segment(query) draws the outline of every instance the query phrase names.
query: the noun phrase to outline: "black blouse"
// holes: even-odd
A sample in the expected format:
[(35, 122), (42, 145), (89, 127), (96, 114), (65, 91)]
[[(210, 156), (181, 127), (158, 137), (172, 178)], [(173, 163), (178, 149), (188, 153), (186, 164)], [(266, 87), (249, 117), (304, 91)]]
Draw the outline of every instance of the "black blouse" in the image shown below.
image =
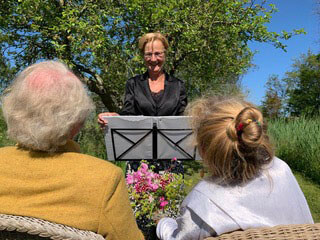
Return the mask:
[(179, 79), (169, 75), (170, 74), (165, 73), (165, 82), (163, 95), (157, 104), (152, 96), (152, 93), (149, 87), (148, 78), (148, 72), (134, 77), (129, 79), (126, 84), (126, 87), (124, 103), (122, 110), (120, 111), (120, 115), (133, 115), (156, 116), (173, 116), (182, 115), (184, 111), (187, 104), (187, 97), (184, 82)]

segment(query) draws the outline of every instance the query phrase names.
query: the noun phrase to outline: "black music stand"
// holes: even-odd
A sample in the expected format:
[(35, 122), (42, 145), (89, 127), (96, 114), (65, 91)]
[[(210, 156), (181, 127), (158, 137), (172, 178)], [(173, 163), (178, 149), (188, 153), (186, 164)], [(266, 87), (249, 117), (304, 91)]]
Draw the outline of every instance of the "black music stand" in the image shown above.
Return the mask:
[(201, 159), (196, 149), (192, 144), (192, 131), (189, 125), (189, 117), (183, 116), (149, 117), (145, 116), (112, 116), (108, 117), (104, 117), (109, 121), (105, 131), (105, 137), (108, 159), (110, 161), (140, 161), (143, 159), (149, 161), (153, 161), (170, 160), (175, 157), (179, 160), (199, 160)]

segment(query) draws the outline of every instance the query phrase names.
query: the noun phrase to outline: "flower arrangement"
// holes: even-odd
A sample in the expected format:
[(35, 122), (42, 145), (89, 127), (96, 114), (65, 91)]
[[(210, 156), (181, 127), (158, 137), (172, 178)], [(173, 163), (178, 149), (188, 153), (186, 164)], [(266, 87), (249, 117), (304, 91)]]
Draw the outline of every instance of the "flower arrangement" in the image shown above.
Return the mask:
[(140, 228), (154, 226), (156, 225), (154, 216), (164, 214), (169, 217), (176, 217), (179, 212), (179, 208), (186, 194), (184, 185), (188, 184), (184, 179), (182, 174), (173, 173), (167, 170), (160, 174), (154, 172), (152, 165), (150, 169), (148, 165), (145, 161), (142, 161), (137, 171), (127, 174), (126, 181), (128, 186), (130, 201), (138, 224)]

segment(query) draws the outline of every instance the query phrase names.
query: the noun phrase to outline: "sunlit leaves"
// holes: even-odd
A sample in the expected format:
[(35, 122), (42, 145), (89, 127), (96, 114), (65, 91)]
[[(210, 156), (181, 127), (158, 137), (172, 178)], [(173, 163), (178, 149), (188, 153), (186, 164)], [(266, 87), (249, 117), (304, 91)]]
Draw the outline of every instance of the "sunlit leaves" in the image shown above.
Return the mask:
[(156, 1), (134, 0), (88, 0), (84, 1), (32, 0), (17, 1), (9, 0), (3, 2), (0, 11), (0, 43), (2, 54), (7, 61), (12, 61), (18, 70), (40, 59), (61, 59), (74, 69), (76, 73), (82, 76), (89, 89), (99, 95), (102, 101), (109, 110), (116, 111), (121, 105), (125, 81), (130, 77), (145, 71), (143, 61), (137, 48), (137, 41), (142, 34), (154, 31), (160, 31), (168, 37), (170, 48), (167, 55), (166, 70), (186, 81), (189, 95), (196, 95), (208, 90), (218, 88), (227, 84), (236, 85), (240, 76), (250, 67), (251, 59), (253, 54), (247, 46), (250, 41), (273, 43), (275, 47), (286, 48), (282, 41), (290, 38), (294, 35), (304, 33), (299, 29), (292, 32), (269, 32), (266, 25), (270, 22), (272, 14), (276, 11), (275, 5), (268, 5), (266, 1), (240, 0), (179, 0), (160, 0)]

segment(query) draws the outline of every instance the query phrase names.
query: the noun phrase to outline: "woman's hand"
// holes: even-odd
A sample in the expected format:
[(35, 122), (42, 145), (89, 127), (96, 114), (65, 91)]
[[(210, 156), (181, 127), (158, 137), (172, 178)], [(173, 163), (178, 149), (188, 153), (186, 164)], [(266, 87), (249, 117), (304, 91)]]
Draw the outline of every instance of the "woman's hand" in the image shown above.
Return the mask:
[(105, 113), (100, 113), (98, 116), (98, 122), (103, 129), (108, 123), (108, 121), (102, 117), (111, 116), (119, 116), (119, 114), (115, 112), (103, 112)]

